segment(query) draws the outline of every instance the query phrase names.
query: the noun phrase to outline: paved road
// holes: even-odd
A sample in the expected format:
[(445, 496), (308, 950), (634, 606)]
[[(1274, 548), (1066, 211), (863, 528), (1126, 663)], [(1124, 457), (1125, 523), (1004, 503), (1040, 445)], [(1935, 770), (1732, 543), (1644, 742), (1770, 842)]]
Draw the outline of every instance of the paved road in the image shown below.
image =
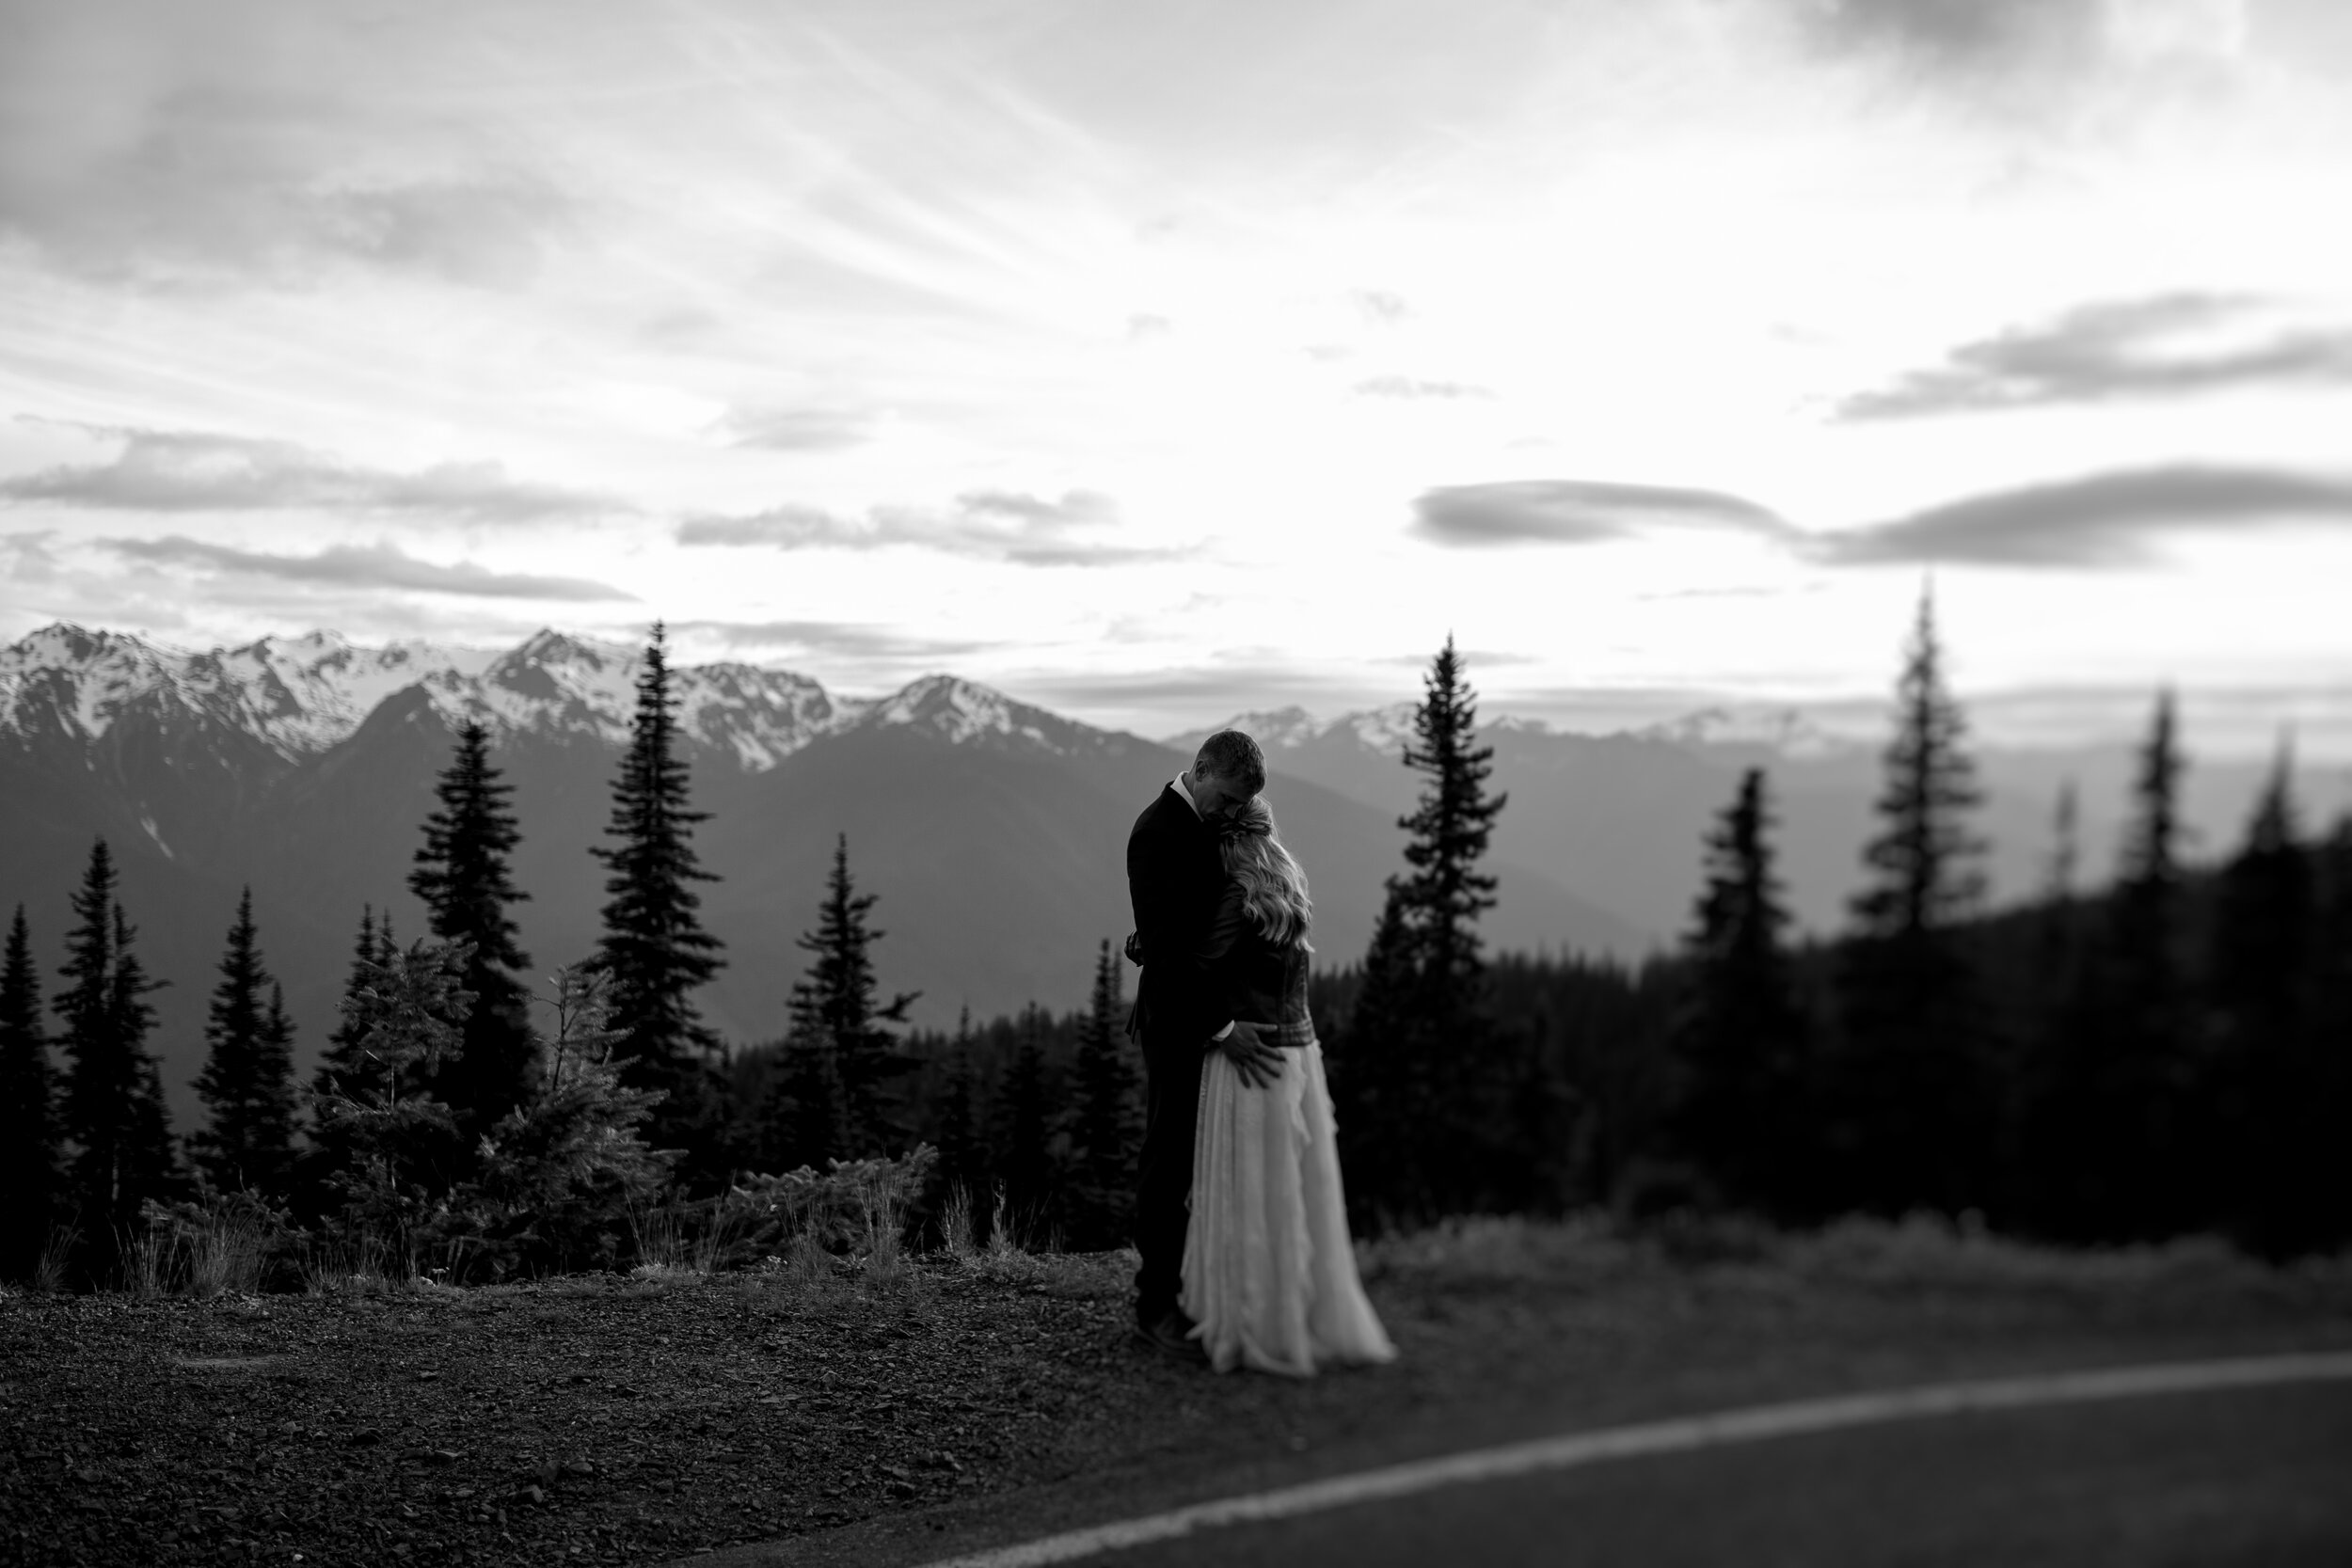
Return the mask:
[(1687, 1564), (1836, 1568), (1992, 1563), (2010, 1568), (2219, 1564), (2263, 1568), (2352, 1568), (2352, 1353), (2331, 1352), (2216, 1362), (2178, 1362), (1890, 1389), (1595, 1429), (1235, 1495), (1156, 1514), (1089, 1524), (1031, 1505), (1009, 1517), (989, 1502), (699, 1556), (696, 1568), (1035, 1568), (1073, 1562), (1114, 1568), (1271, 1568), (1570, 1564), (1577, 1568), (1680, 1568)]
[(2352, 1384), (2343, 1382), (2141, 1398), (1915, 1420), (1620, 1460), (1259, 1524), (1233, 1526), (1083, 1560), (1123, 1568), (1291, 1568), (1331, 1562), (1360, 1568), (1541, 1564), (1596, 1568), (1737, 1564), (1740, 1568), (1992, 1564), (2014, 1568), (2217, 1564), (2344, 1568), (2352, 1562)]

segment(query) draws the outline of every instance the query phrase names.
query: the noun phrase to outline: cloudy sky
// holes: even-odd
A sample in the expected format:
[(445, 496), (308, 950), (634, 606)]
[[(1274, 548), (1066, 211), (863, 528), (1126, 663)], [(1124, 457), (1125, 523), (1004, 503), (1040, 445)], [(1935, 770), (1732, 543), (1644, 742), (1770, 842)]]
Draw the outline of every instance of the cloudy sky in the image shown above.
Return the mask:
[(2181, 686), (2193, 745), (2263, 749), (2291, 721), (2307, 752), (2352, 752), (2352, 8), (2336, 0), (1283, 0), (1126, 6), (1068, 0), (345, 3), (0, 0), (0, 640), (63, 617), (199, 646), (330, 626), (357, 639), (505, 643), (540, 626), (627, 638), (664, 616), (687, 657), (788, 665), (856, 693), (947, 668), (1090, 721), (1159, 734), (1287, 702), (1327, 712), (1415, 694), (1417, 668), (1453, 632), (1489, 708), (1597, 728), (1727, 698), (1880, 712), (1919, 586), (1931, 571), (1958, 687), (1984, 736), (2032, 740), (2138, 730), (2157, 682)]

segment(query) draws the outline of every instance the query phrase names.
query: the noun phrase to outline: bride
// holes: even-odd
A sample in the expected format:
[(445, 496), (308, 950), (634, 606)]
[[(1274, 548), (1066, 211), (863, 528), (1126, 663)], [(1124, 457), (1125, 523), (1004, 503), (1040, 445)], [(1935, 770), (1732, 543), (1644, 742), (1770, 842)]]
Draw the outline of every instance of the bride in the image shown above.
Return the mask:
[(1211, 1052), (1204, 1060), (1196, 1128), (1189, 1223), (1182, 1266), (1182, 1306), (1213, 1366), (1222, 1373), (1238, 1365), (1295, 1376), (1311, 1376), (1321, 1365), (1383, 1363), (1397, 1354), (1361, 1289), (1346, 1221), (1330, 1098), (1308, 1005), (1310, 901), (1305, 873), (1281, 843), (1263, 796), (1254, 796), (1217, 824), (1227, 884), (1202, 952), (1203, 967), (1232, 976), (1241, 1017), (1281, 1049), (1281, 1067), (1270, 1085), (1250, 1087), (1222, 1053)]

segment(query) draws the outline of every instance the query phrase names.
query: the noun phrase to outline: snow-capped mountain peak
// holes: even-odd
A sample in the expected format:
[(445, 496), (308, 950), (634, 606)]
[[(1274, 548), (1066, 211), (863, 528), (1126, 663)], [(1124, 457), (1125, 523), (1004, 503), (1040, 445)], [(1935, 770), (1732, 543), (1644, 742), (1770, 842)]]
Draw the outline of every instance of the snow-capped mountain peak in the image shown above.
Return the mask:
[[(517, 734), (592, 736), (613, 745), (628, 740), (635, 711), (643, 649), (545, 629), (506, 650), (411, 642), (367, 648), (323, 629), (199, 653), (59, 623), (0, 650), (0, 735), (40, 736), (77, 745), (97, 741), (128, 712), (151, 709), (160, 718), (185, 716), (249, 736), (289, 762), (324, 752), (349, 736), (389, 697), (412, 690), (447, 723), (482, 722), (496, 739)], [(729, 755), (747, 772), (766, 771), (820, 736), (859, 726), (910, 726), (952, 743), (1029, 746), (1065, 754), (1101, 741), (1101, 733), (961, 677), (930, 674), (880, 699), (837, 699), (808, 675), (737, 662), (670, 668), (679, 734), (701, 746)]]
[(860, 705), (849, 721), (861, 727), (903, 726), (924, 730), (956, 744), (1026, 742), (1058, 754), (1075, 750), (1092, 732), (1086, 726), (1017, 701), (991, 688), (950, 674), (932, 674), (918, 679), (886, 697)]
[(1307, 743), (1322, 733), (1327, 726), (1302, 706), (1291, 705), (1277, 709), (1247, 712), (1235, 715), (1217, 728), (1239, 730), (1251, 736), (1264, 752), (1289, 750)]

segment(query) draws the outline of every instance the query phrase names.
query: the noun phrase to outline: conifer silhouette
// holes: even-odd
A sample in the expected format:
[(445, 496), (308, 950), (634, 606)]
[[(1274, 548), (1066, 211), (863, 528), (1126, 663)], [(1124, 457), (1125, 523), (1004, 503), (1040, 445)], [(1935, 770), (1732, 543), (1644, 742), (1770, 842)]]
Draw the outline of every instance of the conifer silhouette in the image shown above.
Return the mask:
[(209, 1124), (188, 1139), (193, 1162), (217, 1192), (247, 1191), (276, 1198), (286, 1194), (293, 1179), (295, 1095), (293, 1080), (291, 1025), (284, 1013), (282, 990), (269, 975), (259, 950), (249, 886), (242, 892), (205, 1026), (209, 1055), (194, 1085), (209, 1114)]
[(977, 1072), (974, 1059), (970, 1007), (961, 1008), (957, 1033), (952, 1042), (939, 1109), (935, 1180), (941, 1197), (961, 1189), (977, 1195), (982, 1191), (989, 1176), (987, 1152), (980, 1135)]
[(2210, 969), (2216, 1050), (2226, 1069), (2218, 1113), (2196, 1118), (2219, 1136), (2211, 1177), (2222, 1187), (2221, 1218), (2237, 1239), (2264, 1256), (2282, 1259), (2328, 1241), (2328, 1210), (2341, 1204), (2328, 1193), (2328, 1145), (2343, 1136), (2342, 1108), (2328, 1105), (2328, 1047), (2313, 1027), (2317, 977), (2318, 893), (2314, 859), (2303, 844), (2292, 791), (2290, 752), (2283, 742), (2274, 769), (2250, 816), (2244, 843), (2219, 873)]
[(2178, 739), (2174, 695), (2169, 688), (2159, 690), (2148, 737), (2140, 751), (2117, 880), (2108, 900), (2089, 1018), (2094, 1032), (2085, 1044), (2093, 1053), (2090, 1101), (2098, 1107), (2097, 1118), (2082, 1130), (2078, 1180), (2084, 1238), (2112, 1241), (2153, 1239), (2173, 1233), (2208, 1196), (2181, 1163), (2192, 1140), (2188, 1124), (2201, 1116), (2186, 1094), (2193, 1045), (2189, 1029), (2179, 792), (2185, 765)]
[(1506, 1167), (1518, 1152), (1508, 1148), (1512, 1093), (1525, 1081), (1524, 1066), (1489, 1016), (1477, 919), (1494, 904), (1495, 878), (1477, 869), (1506, 797), (1486, 793), (1494, 751), (1475, 745), (1475, 699), (1451, 635), (1431, 665), (1403, 761), (1424, 779), (1416, 810), (1398, 820), (1407, 834), (1406, 873), (1391, 875), (1335, 1085), (1346, 1089), (1338, 1125), (1362, 1128), (1351, 1140), (1351, 1202), (1361, 1212), (1421, 1220), (1491, 1204), (1518, 1181)]
[(1070, 1198), (1070, 1242), (1078, 1250), (1103, 1250), (1124, 1243), (1132, 1231), (1136, 1155), (1140, 1136), (1136, 1103), (1138, 1081), (1128, 1056), (1119, 957), (1106, 938), (1100, 946), (1089, 1006), (1082, 1020), (1073, 1075), (1074, 1091), (1070, 1128), (1073, 1161)]
[(721, 942), (702, 928), (695, 882), (720, 879), (700, 866), (691, 845), (691, 828), (709, 815), (690, 809), (688, 768), (677, 754), (676, 699), (671, 694), (664, 626), (655, 623), (639, 676), (630, 738), (612, 789), (612, 813), (605, 832), (614, 843), (589, 850), (608, 870), (602, 937), (589, 968), (607, 976), (611, 1026), (621, 1036), (613, 1053), (623, 1085), (665, 1093), (651, 1116), (647, 1135), (654, 1147), (688, 1148), (690, 1169), (714, 1136), (707, 1061), (723, 1048), (718, 1035), (703, 1022), (691, 994), (722, 968)]
[(467, 943), (473, 957), (463, 985), (476, 997), (457, 1050), (441, 1060), (434, 1087), (437, 1097), (451, 1106), (462, 1130), (473, 1137), (521, 1103), (531, 1085), (533, 1051), (526, 989), (516, 975), (530, 961), (517, 945), (518, 927), (508, 911), (530, 896), (514, 887), (509, 861), (521, 837), (508, 800), (514, 791), (488, 760), (488, 734), (480, 722), (469, 720), (458, 730), (455, 756), (436, 783), (439, 809), (428, 816), (408, 886), (428, 910), (432, 934), (444, 942)]
[[(881, 1005), (871, 948), (883, 933), (868, 921), (878, 895), (857, 895), (849, 866), (845, 833), (838, 842), (817, 927), (797, 938), (797, 945), (811, 956), (808, 969), (790, 995), (791, 1037), (796, 1046), (819, 1052), (828, 1059), (820, 1078), (836, 1091), (840, 1147), (830, 1151), (833, 1158), (858, 1159), (896, 1154), (903, 1148), (909, 1129), (898, 1117), (889, 1084), (916, 1067), (915, 1059), (899, 1050), (897, 1032), (918, 992), (901, 992)], [(805, 1063), (801, 1069), (815, 1087), (818, 1075)]]
[(1736, 797), (1706, 839), (1705, 882), (1684, 946), (1692, 971), (1689, 1004), (1677, 1031), (1677, 1043), (1692, 1080), (1681, 1113), (1681, 1130), (1693, 1154), (1715, 1175), (1725, 1195), (1736, 1201), (1786, 1211), (1797, 1200), (1791, 1185), (1805, 1131), (1799, 1121), (1797, 1097), (1806, 1031), (1782, 932), (1790, 922), (1772, 864), (1765, 773), (1753, 767), (1744, 772)]
[(1029, 1243), (1041, 1243), (1058, 1213), (1060, 1163), (1053, 1144), (1052, 1091), (1044, 1043), (1049, 1021), (1043, 1009), (1033, 1001), (1025, 1007), (1019, 1022), (1018, 1043), (1002, 1074), (994, 1100), (997, 1124), (993, 1138), (995, 1174), (1003, 1185), (1013, 1223)]
[(0, 973), (0, 1279), (28, 1276), (56, 1218), (64, 1186), (56, 1090), (40, 1014), (40, 986), (23, 905), (14, 911)]
[(67, 1192), (83, 1242), (82, 1263), (94, 1275), (102, 1275), (116, 1260), (119, 1241), (137, 1227), (144, 1201), (175, 1197), (182, 1182), (155, 1060), (144, 1046), (156, 1016), (145, 998), (162, 984), (149, 979), (132, 945), (135, 933), (116, 898), (117, 879), (111, 855), (103, 838), (95, 841), (83, 883), (72, 899), (77, 923), (68, 935), (68, 960), (60, 972), (67, 985), (50, 1004), (61, 1025), (58, 1041), (68, 1061), (63, 1126), (73, 1148)]
[(1864, 851), (1872, 878), (1850, 901), (1854, 927), (1838, 970), (1846, 1054), (1836, 1074), (1844, 1102), (1840, 1123), (1844, 1188), (1858, 1205), (1891, 1213), (1923, 1205), (1952, 1213), (1983, 1200), (1993, 1112), (1980, 1053), (1983, 1024), (1978, 983), (1956, 930), (1982, 903), (1986, 879), (1976, 863), (1985, 847), (1963, 816), (1981, 803), (1960, 707), (1947, 688), (1931, 593), (1923, 589), (1898, 688), (1895, 735), (1884, 754), (1884, 784), (1875, 805), (1883, 825)]

